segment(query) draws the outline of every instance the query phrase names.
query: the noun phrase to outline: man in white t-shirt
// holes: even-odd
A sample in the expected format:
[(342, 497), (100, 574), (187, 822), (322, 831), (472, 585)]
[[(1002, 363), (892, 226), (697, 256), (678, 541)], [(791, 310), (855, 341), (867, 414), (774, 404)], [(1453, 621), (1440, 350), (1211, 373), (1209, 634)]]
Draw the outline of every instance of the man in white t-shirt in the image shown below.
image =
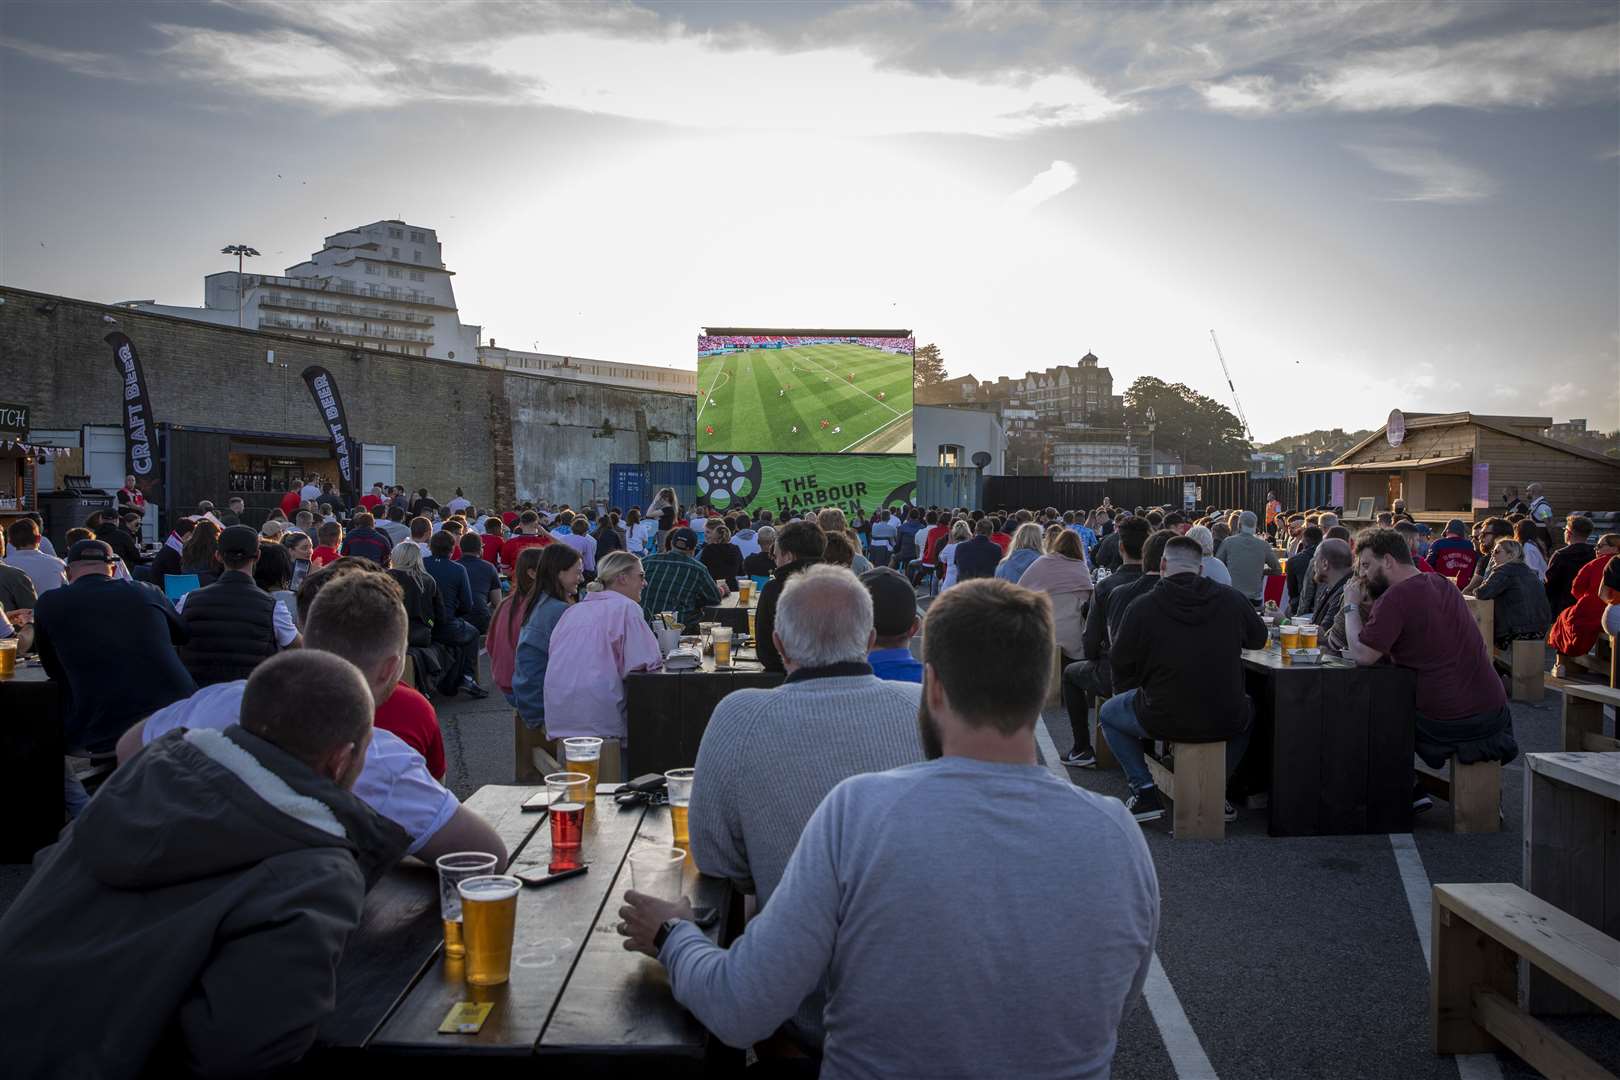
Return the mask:
[(471, 501), (465, 497), (461, 488), (457, 487), (455, 490), (455, 495), (446, 505), (446, 510), (451, 514), (458, 513), (470, 509), (472, 505)]
[[(322, 569), (308, 576), (300, 589), (306, 647), (336, 653), (356, 665), (365, 676), (379, 710), (395, 690), (405, 659), (407, 622), (397, 585), (383, 572), (348, 566)], [(352, 792), (380, 815), (400, 825), (412, 837), (408, 852), (429, 863), (440, 855), (462, 850), (494, 853), (503, 867), (507, 857), (505, 846), (493, 829), (432, 777), (422, 756), (391, 730), (378, 725), (366, 752), (365, 763)], [(116, 749), (120, 765), (148, 743), (171, 730), (205, 728), (221, 730), (237, 722), (246, 681), (217, 683), (154, 713), (125, 732)], [(371, 594), (381, 590), (390, 602), (379, 606)], [(336, 584), (341, 586), (320, 600), (316, 595)], [(368, 579), (348, 583), (347, 576)]]
[(312, 476), (307, 478), (299, 493), (301, 500), (306, 503), (313, 502), (318, 504), (321, 494), (321, 489), (317, 477)]

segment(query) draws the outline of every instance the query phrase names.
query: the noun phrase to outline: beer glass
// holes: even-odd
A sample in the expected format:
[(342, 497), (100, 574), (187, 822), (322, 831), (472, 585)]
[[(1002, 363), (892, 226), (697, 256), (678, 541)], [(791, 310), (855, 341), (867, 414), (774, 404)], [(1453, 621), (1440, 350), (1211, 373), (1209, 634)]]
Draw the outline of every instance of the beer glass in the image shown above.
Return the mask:
[(562, 764), (571, 772), (586, 775), (590, 781), (585, 793), (586, 797), (583, 801), (588, 805), (593, 801), (599, 779), (600, 761), (603, 739), (594, 737), (576, 737), (562, 739), (564, 754)]
[(552, 873), (579, 868), (581, 864), (582, 835), (590, 777), (582, 773), (566, 772), (546, 776), (545, 781), (550, 798), (548, 812), (550, 820), (552, 851), (548, 871)]
[(466, 963), (466, 981), (473, 986), (494, 986), (509, 980), (517, 901), (521, 883), (517, 878), (503, 875), (487, 875), (465, 879), (458, 883), (465, 933)]
[(0, 679), (8, 679), (14, 677), (17, 646), (15, 638), (0, 641)]
[(681, 768), (668, 771), (664, 774), (667, 784), (667, 792), (672, 821), (674, 846), (678, 848), (689, 848), (688, 812), (695, 772), (694, 768)]
[(686, 853), (685, 849), (674, 847), (670, 848), (647, 848), (632, 852), (628, 857), (631, 873), (631, 889), (642, 894), (669, 901), (675, 901), (681, 896), (682, 874)]
[(443, 855), (436, 860), (439, 877), (439, 886), (444, 937), (444, 949), (447, 957), (461, 957), (465, 955), (463, 928), (463, 912), (458, 886), (462, 880), (494, 874), (497, 870), (497, 858), (493, 855), (480, 852), (463, 852)]
[(1318, 627), (1311, 624), (1303, 624), (1299, 628), (1300, 647), (1306, 649), (1315, 649), (1318, 645)]
[(752, 580), (748, 578), (743, 578), (738, 581), (737, 603), (742, 606), (747, 607), (750, 601), (753, 585)]
[(731, 628), (717, 625), (713, 631), (713, 647), (716, 666), (729, 666), (731, 662), (732, 632)]
[(1280, 628), (1280, 641), (1282, 653), (1282, 662), (1291, 663), (1291, 651), (1299, 647), (1300, 636), (1298, 627), (1290, 623)]
[(750, 607), (747, 614), (747, 619), (748, 633), (750, 640), (754, 641), (757, 647), (756, 617), (757, 607)]

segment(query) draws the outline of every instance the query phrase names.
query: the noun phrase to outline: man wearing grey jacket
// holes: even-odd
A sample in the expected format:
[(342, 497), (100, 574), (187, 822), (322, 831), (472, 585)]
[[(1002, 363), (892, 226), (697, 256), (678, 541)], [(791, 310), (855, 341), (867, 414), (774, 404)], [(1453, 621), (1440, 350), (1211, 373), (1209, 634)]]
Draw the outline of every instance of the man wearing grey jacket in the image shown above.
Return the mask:
[[(1047, 597), (993, 577), (963, 582), (936, 599), (925, 621), (919, 732), (928, 761), (850, 778), (837, 785), (811, 816), (770, 900), (731, 949), (716, 948), (691, 921), (691, 908), (629, 891), (618, 911), (626, 948), (657, 957), (668, 971), (674, 996), (727, 1045), (746, 1046), (769, 1036), (819, 984), (828, 986), (821, 1079), (984, 1075), (1095, 1080), (1108, 1077), (1122, 1015), (1140, 993), (1151, 963), (1160, 914), (1156, 875), (1140, 829), (1119, 801), (1078, 789), (1038, 764), (1034, 729), (1046, 696), (1055, 636)], [(1013, 986), (1064, 986), (1059, 996), (1008, 993)], [(789, 775), (803, 762), (779, 762), (778, 774)]]
[(410, 839), (348, 792), (365, 762), (374, 706), (366, 680), (353, 665), (332, 653), (293, 649), (258, 666), (243, 692), (239, 726), (177, 731), (157, 740), (116, 772), (56, 844), (40, 853), (33, 877), (0, 922), (0, 948), (8, 973), (0, 985), (0, 1012), (27, 1019), (28, 1037), (9, 1040), (6, 1066), (18, 1075), (49, 1077), (258, 1073), (297, 1061), (313, 1043), (318, 1024), (334, 1005), (337, 965), (362, 913), (365, 890), (401, 857)]
[[(875, 638), (872, 596), (851, 570), (819, 563), (792, 577), (782, 589), (773, 632), (788, 674), (781, 688), (736, 690), (718, 704), (699, 746), (689, 817), (691, 855), (704, 873), (731, 879), (764, 910), (779, 882), (805, 825), (830, 790), (849, 777), (921, 761), (924, 756), (916, 724), (920, 686), (879, 680), (866, 659)], [(821, 1045), (823, 996), (817, 992), (805, 1000), (794, 1020), (795, 1035), (810, 1048)]]
[(1265, 576), (1281, 573), (1281, 564), (1270, 542), (1257, 536), (1258, 517), (1253, 511), (1243, 511), (1239, 518), (1239, 531), (1225, 540), (1216, 554), (1217, 558), (1226, 565), (1232, 579), (1232, 586), (1258, 607), (1263, 598)]

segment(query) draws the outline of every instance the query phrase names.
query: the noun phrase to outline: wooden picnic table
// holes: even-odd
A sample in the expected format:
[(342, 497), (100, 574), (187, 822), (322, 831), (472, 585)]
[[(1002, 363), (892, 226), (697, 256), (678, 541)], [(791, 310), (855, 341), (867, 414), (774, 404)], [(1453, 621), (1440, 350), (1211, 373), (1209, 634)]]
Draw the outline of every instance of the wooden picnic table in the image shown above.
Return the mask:
[(735, 633), (746, 633), (748, 629), (748, 613), (750, 609), (757, 608), (757, 600), (759, 593), (757, 589), (753, 592), (749, 605), (743, 606), (738, 603), (739, 592), (733, 591), (723, 598), (719, 604), (706, 606), (701, 621), (717, 622), (732, 629)]
[[(1535, 753), (1525, 755), (1525, 773), (1523, 887), (1527, 891), (1612, 938), (1620, 938), (1620, 751)], [(1596, 1011), (1586, 999), (1528, 965), (1521, 965), (1520, 985), (1526, 1010), (1535, 1013), (1586, 1013)]]
[(62, 702), (61, 686), (50, 679), (42, 667), (30, 666), (19, 656), (13, 677), (0, 681), (0, 761), (5, 761), (7, 780), (0, 788), (0, 820), (6, 824), (0, 831), (0, 863), (29, 863), (38, 849), (54, 842), (64, 824), (63, 765), (66, 748), (61, 712)]
[(1374, 834), (1411, 831), (1416, 678), (1411, 671), (1388, 664), (1364, 667), (1336, 657), (1325, 657), (1321, 665), (1283, 664), (1279, 651), (1243, 650), (1247, 689), (1256, 709), (1254, 732), (1238, 774), (1252, 786), (1268, 787), (1268, 832), (1274, 836)]
[(729, 671), (716, 671), (712, 655), (704, 654), (702, 668), (686, 671), (635, 672), (626, 677), (628, 777), (694, 765), (700, 739), (718, 702), (734, 690), (746, 688), (771, 688), (781, 684), (786, 674), (766, 671), (750, 649), (733, 649), (735, 667)]
[[(464, 961), (443, 957), (436, 886), (428, 876), (429, 905), (413, 926), (431, 923), (432, 941), (423, 962), (402, 977), (398, 965), (390, 971), (391, 988), (379, 994), (390, 1006), (380, 1027), (365, 1041), (367, 1055), (463, 1055), (524, 1060), (536, 1053), (601, 1071), (620, 1061), (666, 1074), (698, 1074), (712, 1057), (733, 1054), (711, 1044), (706, 1030), (673, 1000), (664, 971), (656, 960), (624, 950), (616, 928), (620, 898), (630, 885), (626, 857), (633, 848), (671, 846), (671, 826), (667, 807), (619, 807), (610, 796), (599, 797), (584, 827), (583, 852), (592, 869), (584, 875), (543, 888), (525, 888), (519, 893), (510, 981), (487, 989), (464, 983)], [(732, 890), (728, 881), (700, 876), (689, 859), (685, 873), (685, 892), (695, 905), (715, 907), (721, 916), (709, 935), (716, 942), (727, 921)], [(550, 831), (542, 814), (525, 814), (522, 819), (535, 825), (514, 851), (512, 871), (543, 871), (550, 858)], [(489, 1002), (495, 1006), (479, 1033), (446, 1035), (437, 1030), (452, 1006), (461, 1001)], [(535, 788), (485, 788), (474, 797), (487, 807), (492, 797), (513, 808)]]

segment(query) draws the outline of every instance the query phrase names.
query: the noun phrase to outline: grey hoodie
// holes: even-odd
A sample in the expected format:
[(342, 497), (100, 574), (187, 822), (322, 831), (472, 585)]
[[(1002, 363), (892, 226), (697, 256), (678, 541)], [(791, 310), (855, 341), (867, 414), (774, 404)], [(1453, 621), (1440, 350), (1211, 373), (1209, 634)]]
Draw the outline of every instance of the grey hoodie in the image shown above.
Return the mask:
[(133, 1077), (150, 1067), (157, 1073), (239, 1074), (267, 1070), (298, 1059), (311, 1045), (319, 1022), (334, 1006), (337, 964), (361, 914), (365, 890), (402, 856), (410, 841), (404, 831), (272, 744), (234, 725), (224, 731), (177, 731), (158, 739), (117, 771), (57, 843), (39, 853), (33, 877), (0, 922), (0, 1013), (18, 1028), (6, 1040), (6, 1069), (27, 1077)]

